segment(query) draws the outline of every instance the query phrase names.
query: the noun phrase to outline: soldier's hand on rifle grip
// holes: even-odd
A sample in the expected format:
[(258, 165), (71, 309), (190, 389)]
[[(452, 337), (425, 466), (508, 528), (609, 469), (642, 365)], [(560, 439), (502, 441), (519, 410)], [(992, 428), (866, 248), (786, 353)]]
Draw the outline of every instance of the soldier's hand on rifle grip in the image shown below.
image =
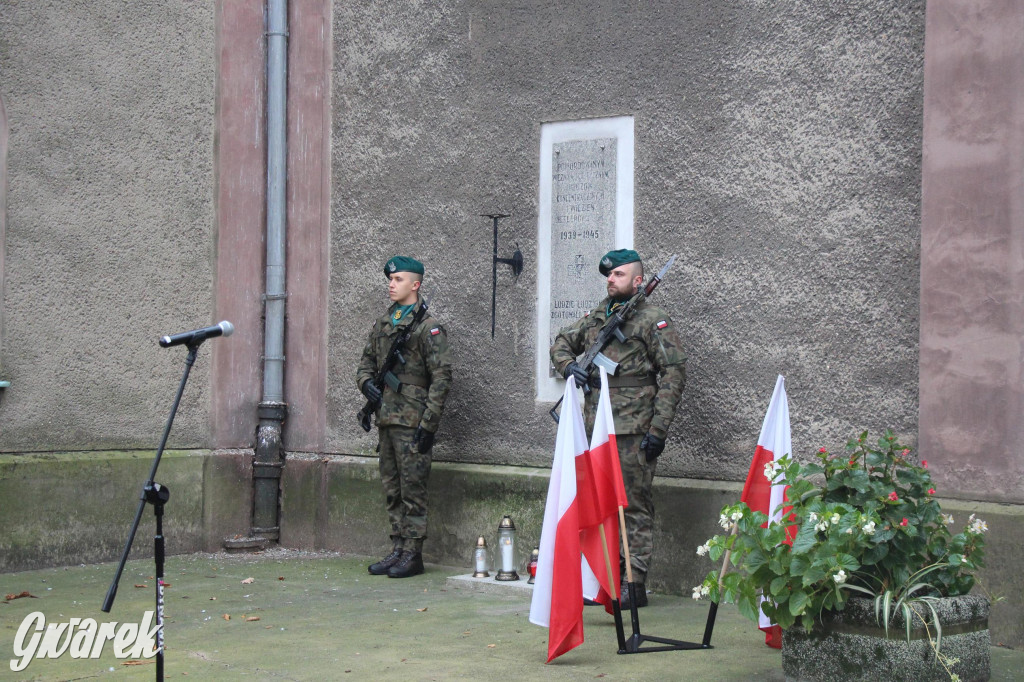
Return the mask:
[(425, 430), (422, 426), (418, 426), (413, 437), (413, 444), (419, 453), (423, 454), (429, 451), (434, 443), (435, 438), (435, 434), (429, 431)]
[(645, 454), (648, 463), (652, 462), (663, 452), (665, 445), (665, 440), (654, 435), (648, 432), (641, 441), (640, 448)]
[(382, 393), (380, 389), (375, 386), (372, 380), (367, 380), (362, 385), (361, 390), (364, 396), (370, 401), (374, 403), (379, 403), (382, 399)]
[(575, 377), (577, 385), (581, 387), (589, 388), (589, 375), (577, 362), (573, 361), (567, 365), (563, 375), (566, 380), (571, 376)]

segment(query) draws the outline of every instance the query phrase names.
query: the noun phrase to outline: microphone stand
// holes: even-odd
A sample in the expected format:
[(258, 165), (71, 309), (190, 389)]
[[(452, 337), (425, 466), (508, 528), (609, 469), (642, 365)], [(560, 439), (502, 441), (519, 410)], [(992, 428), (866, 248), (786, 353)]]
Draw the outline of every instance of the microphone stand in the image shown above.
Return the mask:
[(133, 543), (146, 504), (153, 504), (156, 521), (156, 529), (154, 539), (154, 550), (156, 590), (155, 594), (156, 604), (157, 647), (156, 660), (156, 678), (159, 682), (164, 679), (163, 586), (165, 547), (162, 525), (164, 506), (169, 498), (169, 490), (154, 480), (185, 386), (202, 340), (187, 344), (188, 352), (182, 377), (157, 451), (148, 477), (142, 489), (136, 513), (114, 577), (108, 591), (101, 610), (106, 613), (110, 613), (122, 573)]

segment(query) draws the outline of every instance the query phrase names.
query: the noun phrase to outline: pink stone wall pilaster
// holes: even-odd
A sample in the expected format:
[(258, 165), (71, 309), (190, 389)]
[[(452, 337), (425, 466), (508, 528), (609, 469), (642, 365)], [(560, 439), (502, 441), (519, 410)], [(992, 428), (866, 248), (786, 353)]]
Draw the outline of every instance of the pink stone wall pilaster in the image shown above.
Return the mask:
[(292, 451), (321, 451), (324, 446), (326, 423), (327, 359), (328, 258), (330, 219), (330, 79), (332, 58), (331, 3), (327, 0), (289, 0), (288, 163), (288, 221), (286, 271), (288, 297), (285, 348), (285, 396), (289, 409), (284, 435), (285, 449)]
[(236, 330), (232, 338), (213, 344), (212, 401), (212, 439), (214, 448), (252, 447), (256, 425), (256, 408), (261, 396), (263, 332), (262, 314), (266, 173), (265, 99), (266, 95), (264, 15), (262, 2), (235, 2), (224, 0), (217, 3), (217, 73), (215, 155), (216, 245), (216, 318), (231, 320)]
[(1024, 501), (1024, 373), (1024, 134), (1024, 16), (1014, 0), (980, 3), (967, 0), (944, 0), (927, 3), (926, 18), (922, 200), (920, 382), (920, 450), (931, 462), (937, 481), (946, 483), (940, 493), (970, 499), (1018, 503)]
[[(214, 348), (213, 424), (214, 448), (251, 447), (256, 427), (256, 409), (262, 394), (263, 306), (266, 205), (265, 55), (266, 47), (263, 2), (219, 2), (217, 17), (218, 82), (216, 127), (217, 211), (217, 319), (230, 319), (236, 326), (235, 336)], [(292, 0), (289, 4), (288, 79), (287, 281), (285, 367), (285, 399), (289, 407), (284, 436), (286, 449), (314, 451), (322, 448), (326, 421), (326, 378), (327, 260), (330, 217), (330, 107), (331, 27), (330, 3), (323, 0)]]

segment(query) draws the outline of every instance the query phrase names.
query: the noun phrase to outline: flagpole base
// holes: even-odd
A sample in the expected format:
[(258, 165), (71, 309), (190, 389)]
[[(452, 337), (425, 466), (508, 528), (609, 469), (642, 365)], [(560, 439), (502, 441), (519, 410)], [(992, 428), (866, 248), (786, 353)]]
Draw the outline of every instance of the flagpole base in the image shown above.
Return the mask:
[[(654, 636), (641, 634), (640, 632), (635, 583), (628, 583), (628, 588), (630, 599), (630, 610), (632, 629), (632, 634), (627, 640), (624, 635), (621, 613), (618, 601), (613, 602), (616, 616), (615, 623), (619, 645), (618, 655), (669, 651), (702, 650), (714, 648), (710, 645), (710, 632), (706, 630), (704, 641), (700, 643), (676, 640)], [(647, 642), (655, 643), (655, 646), (643, 646)]]

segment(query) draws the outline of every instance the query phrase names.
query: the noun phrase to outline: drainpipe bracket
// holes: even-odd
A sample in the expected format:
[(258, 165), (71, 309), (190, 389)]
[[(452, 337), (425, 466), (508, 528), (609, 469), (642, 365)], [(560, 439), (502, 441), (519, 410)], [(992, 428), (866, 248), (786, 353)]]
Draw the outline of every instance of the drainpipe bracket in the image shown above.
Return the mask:
[(268, 462), (254, 461), (252, 465), (253, 467), (253, 477), (263, 479), (277, 479), (281, 478), (283, 466), (283, 462)]
[(281, 422), (285, 420), (287, 412), (287, 404), (283, 402), (261, 402), (258, 406), (258, 418), (261, 420), (271, 420)]

